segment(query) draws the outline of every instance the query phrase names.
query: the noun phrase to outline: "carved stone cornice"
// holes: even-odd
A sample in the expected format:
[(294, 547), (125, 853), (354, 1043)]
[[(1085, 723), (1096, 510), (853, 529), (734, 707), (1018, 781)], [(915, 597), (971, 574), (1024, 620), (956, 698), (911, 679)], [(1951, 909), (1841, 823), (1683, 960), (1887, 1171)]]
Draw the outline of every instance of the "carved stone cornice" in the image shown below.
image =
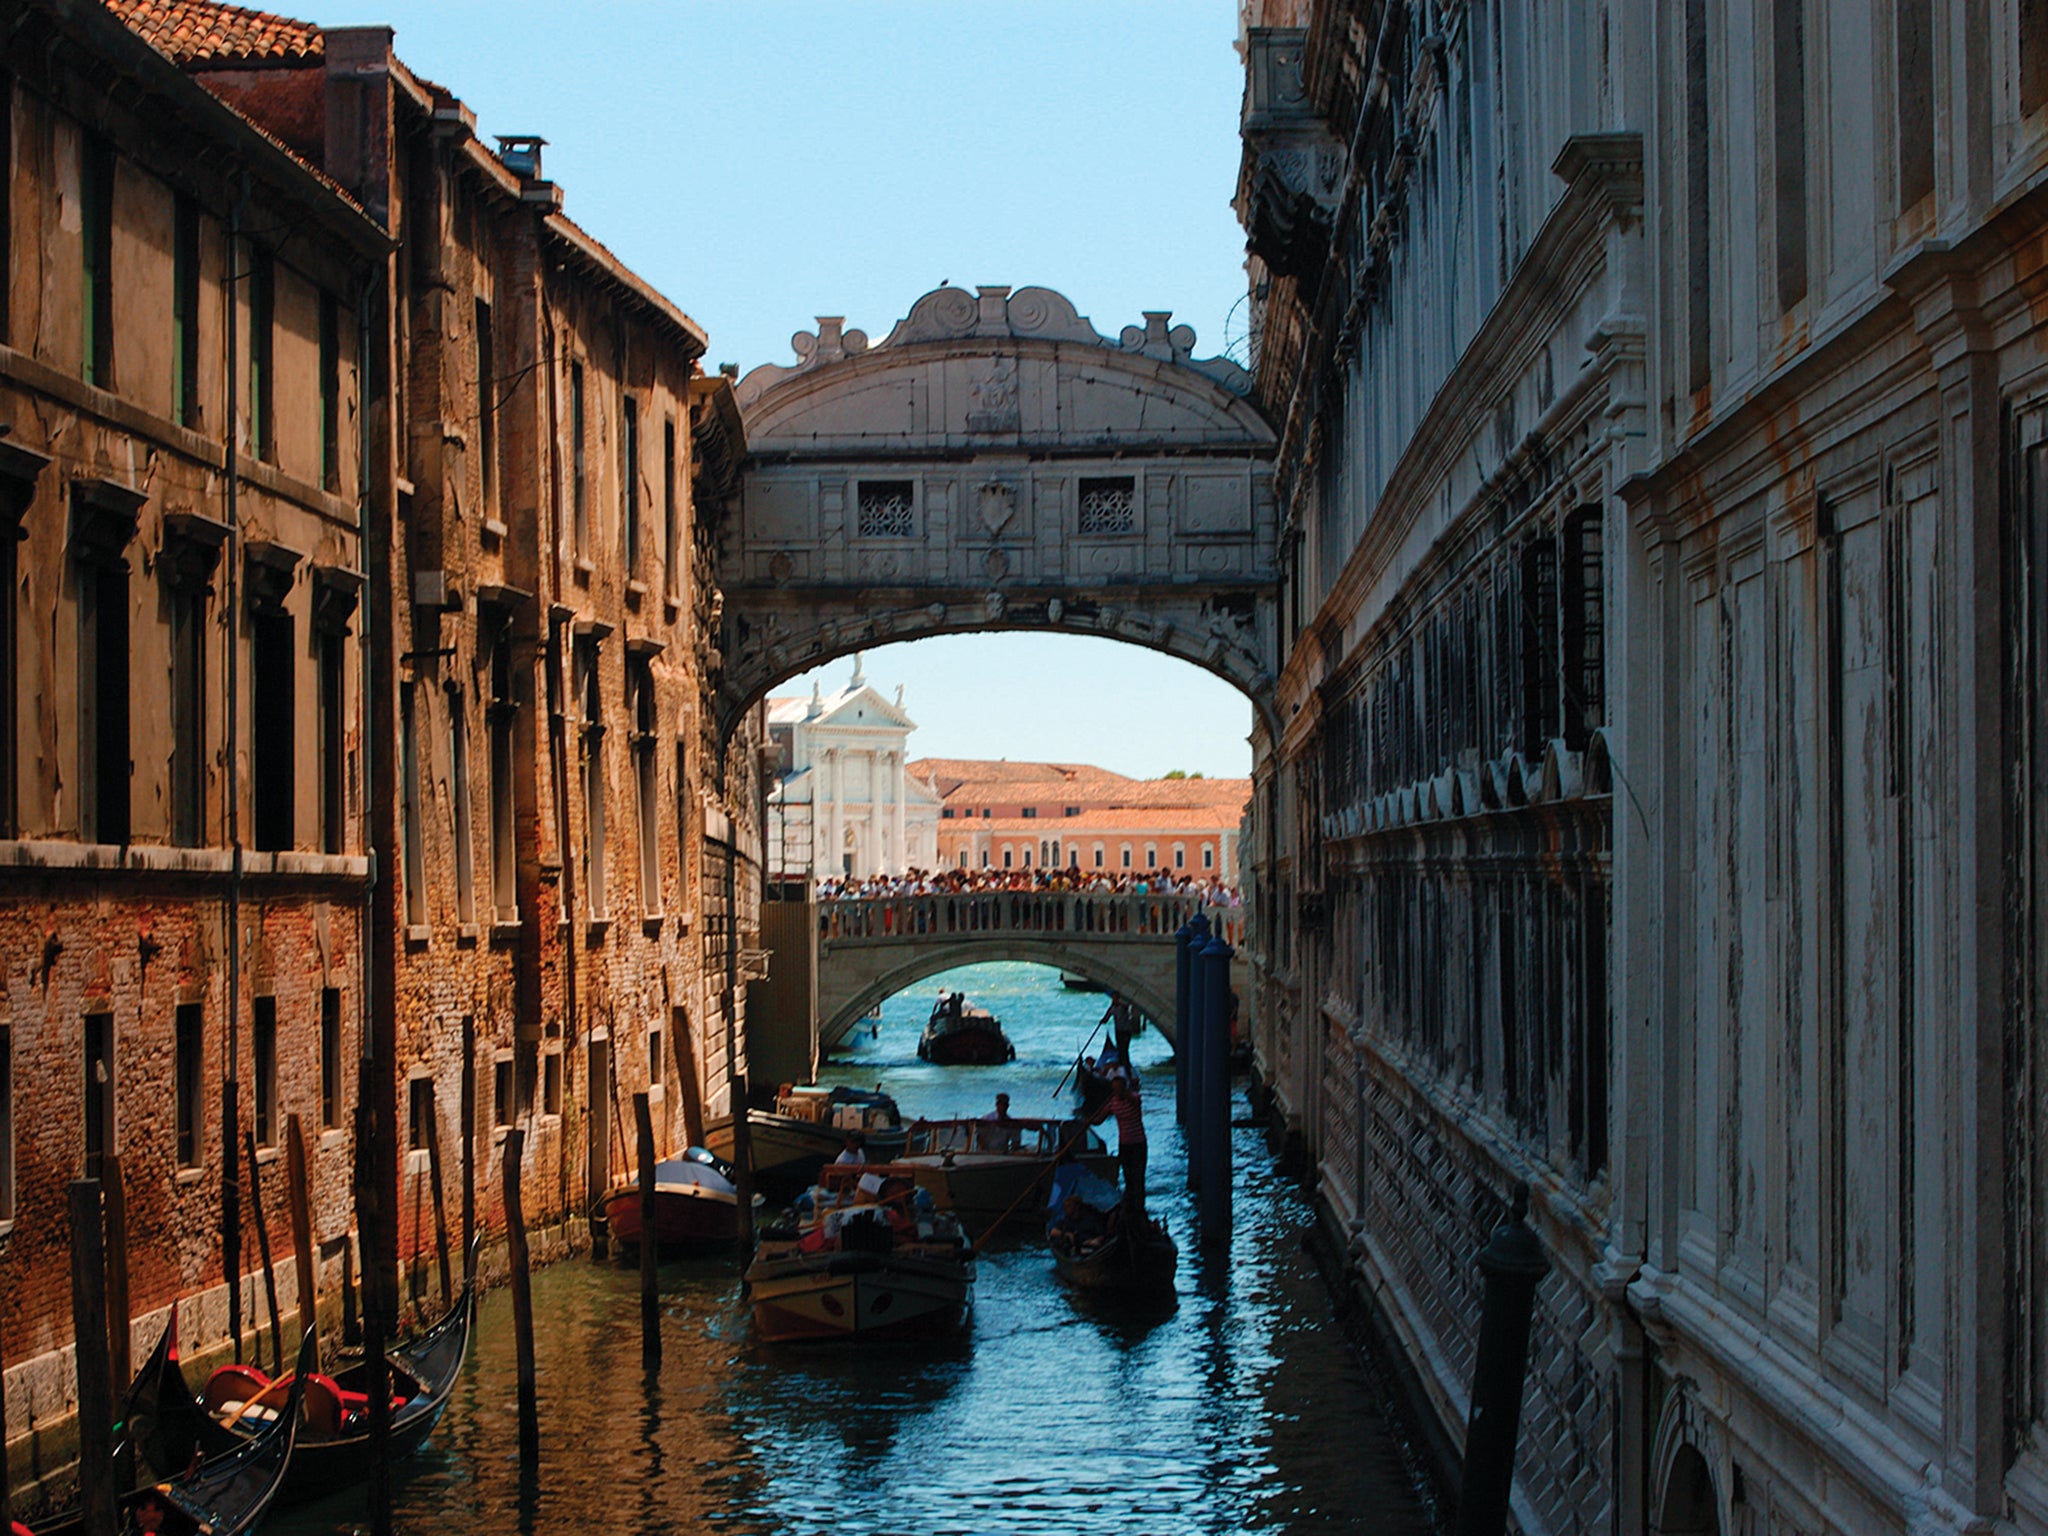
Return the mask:
[(1329, 251), (1344, 183), (1345, 149), (1315, 110), (1301, 73), (1307, 33), (1301, 28), (1253, 28), (1248, 31), (1247, 94), (1241, 131), (1244, 146), (1237, 201), (1249, 248), (1274, 274), (1301, 280), (1316, 274)]
[(110, 479), (80, 477), (72, 480), (72, 553), (77, 560), (103, 564), (125, 564), (125, 550), (138, 531), (140, 511), (147, 500), (147, 493)]
[(329, 565), (317, 565), (312, 568), (313, 592), (312, 621), (316, 629), (326, 632), (340, 632), (345, 630), (356, 609), (365, 580), (363, 573), (344, 567)]
[(17, 521), (24, 517), (33, 499), (40, 474), (50, 461), (49, 456), (0, 437), (0, 520)]
[(208, 589), (221, 552), (232, 532), (227, 524), (193, 512), (175, 512), (164, 515), (163, 545), (159, 560), (165, 579), (175, 586), (202, 591)]
[(303, 556), (299, 553), (271, 540), (252, 540), (244, 543), (244, 577), (249, 608), (253, 613), (275, 615), (283, 613), (286, 600), (294, 581), (297, 567)]

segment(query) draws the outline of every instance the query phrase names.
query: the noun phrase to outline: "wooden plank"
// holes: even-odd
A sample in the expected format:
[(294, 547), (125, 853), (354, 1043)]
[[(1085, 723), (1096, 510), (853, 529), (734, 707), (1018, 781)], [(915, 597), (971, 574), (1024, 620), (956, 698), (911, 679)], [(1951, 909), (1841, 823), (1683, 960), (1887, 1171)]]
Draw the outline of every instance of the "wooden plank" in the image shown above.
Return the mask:
[(476, 1039), (474, 1015), (465, 1015), (462, 1022), (463, 1060), (460, 1094), (462, 1206), (461, 1211), (461, 1238), (465, 1284), (473, 1283), (476, 1228), (475, 1197), (475, 1145), (478, 1132), (477, 1120)]
[(522, 1466), (529, 1471), (537, 1469), (539, 1454), (538, 1414), (529, 1254), (521, 1192), (521, 1167), (524, 1137), (523, 1127), (509, 1128), (504, 1141), (504, 1192), (515, 1333), (520, 1453)]
[(313, 1253), (306, 1153), (300, 1116), (295, 1113), (288, 1116), (287, 1165), (289, 1211), (293, 1238), (295, 1273), (298, 1301), (298, 1332), (318, 1326), (317, 1284)]
[(643, 1092), (632, 1095), (638, 1142), (638, 1198), (641, 1233), (639, 1257), (643, 1343), (643, 1366), (650, 1371), (658, 1371), (661, 1363), (661, 1346), (655, 1230), (655, 1185), (656, 1153), (649, 1095)]
[(131, 1340), (132, 1333), (124, 1179), (119, 1153), (110, 1151), (101, 1157), (101, 1176), (105, 1208), (106, 1328), (109, 1340), (109, 1364), (113, 1382), (125, 1384), (133, 1378)]
[(440, 1150), (438, 1104), (436, 1100), (434, 1111), (428, 1116), (426, 1126), (430, 1189), (433, 1208), (442, 1307), (444, 1311), (452, 1300), (451, 1268)]
[(230, 1076), (223, 1084), (222, 1096), (223, 1160), (221, 1194), (223, 1272), (227, 1295), (230, 1331), (235, 1361), (242, 1362), (244, 1345), (242, 1319), (242, 1238), (240, 1218), (240, 1205), (237, 1082)]
[(280, 1309), (277, 1296), (275, 1275), (266, 1223), (261, 1202), (257, 1144), (253, 1130), (246, 1132), (245, 1149), (248, 1163), (251, 1216), (256, 1232), (271, 1324), (272, 1344), (272, 1376), (282, 1375), (282, 1343)]
[(116, 1525), (114, 1479), (111, 1459), (114, 1400), (106, 1327), (105, 1261), (102, 1227), (102, 1188), (98, 1180), (84, 1179), (71, 1182), (69, 1193), (72, 1301), (78, 1401), (80, 1508), (84, 1536), (114, 1536)]

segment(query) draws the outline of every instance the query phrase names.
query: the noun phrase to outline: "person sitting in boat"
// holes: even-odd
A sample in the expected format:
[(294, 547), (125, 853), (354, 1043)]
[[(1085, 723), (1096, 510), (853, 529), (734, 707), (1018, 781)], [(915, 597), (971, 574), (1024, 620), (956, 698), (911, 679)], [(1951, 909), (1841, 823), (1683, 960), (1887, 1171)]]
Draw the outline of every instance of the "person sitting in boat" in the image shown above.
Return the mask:
[(834, 1161), (836, 1165), (847, 1166), (865, 1165), (866, 1161), (864, 1133), (858, 1130), (848, 1131), (843, 1148)]
[(1108, 1091), (1102, 1101), (1084, 1116), (1091, 1125), (1114, 1116), (1118, 1130), (1118, 1158), (1124, 1185), (1124, 1205), (1129, 1218), (1141, 1223), (1145, 1220), (1144, 1193), (1147, 1147), (1138, 1082), (1135, 1074), (1125, 1070), (1108, 1077)]
[(1065, 1198), (1059, 1212), (1047, 1229), (1049, 1238), (1067, 1245), (1077, 1254), (1087, 1251), (1107, 1236), (1107, 1224), (1102, 1214), (1086, 1204), (1077, 1194), (1070, 1193)]

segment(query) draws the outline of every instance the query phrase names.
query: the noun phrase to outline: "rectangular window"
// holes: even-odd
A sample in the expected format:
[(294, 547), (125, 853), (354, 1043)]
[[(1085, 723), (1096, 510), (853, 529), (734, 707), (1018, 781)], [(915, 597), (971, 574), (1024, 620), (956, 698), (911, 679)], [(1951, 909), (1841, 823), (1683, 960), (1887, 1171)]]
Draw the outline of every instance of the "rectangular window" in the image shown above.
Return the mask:
[(581, 362), (570, 365), (570, 418), (572, 479), (572, 524), (574, 553), (579, 558), (587, 558), (589, 545), (586, 457), (585, 376)]
[(409, 1083), (408, 1146), (409, 1150), (425, 1150), (429, 1144), (430, 1129), (435, 1111), (434, 1081), (428, 1077), (415, 1077)]
[(621, 462), (621, 508), (626, 571), (629, 577), (639, 574), (642, 536), (638, 465), (639, 455), (639, 417), (637, 400), (626, 394), (622, 400)]
[(487, 714), (490, 753), (491, 847), (494, 916), (498, 922), (517, 920), (516, 856), (514, 840), (513, 781), (515, 703), (512, 646), (509, 624), (500, 625), (492, 642), (490, 668), (491, 699)]
[(1775, 0), (1773, 22), (1774, 149), (1778, 306), (1785, 311), (1804, 299), (1807, 291), (1807, 178), (1805, 33), (1804, 0)]
[(1008, 869), (1013, 867), (1013, 850), (1007, 846), (1002, 850), (1002, 867)]
[(1033, 849), (1027, 844), (1022, 850), (1022, 866), (1027, 869), (1032, 867)]
[(543, 1081), (542, 1114), (559, 1117), (562, 1112), (563, 1080), (563, 1057), (559, 1050), (547, 1052), (543, 1060)]
[(664, 590), (671, 601), (678, 601), (681, 595), (677, 465), (678, 446), (676, 424), (672, 417), (664, 421), (663, 442), (663, 487), (664, 509), (663, 545), (664, 559)]
[(497, 1127), (509, 1127), (515, 1123), (517, 1115), (514, 1078), (516, 1064), (509, 1056), (495, 1061), (493, 1074), (494, 1122)]
[[(16, 609), (19, 573), (19, 522), (0, 514), (0, 837), (13, 838), (19, 835), (17, 783), (17, 712), (20, 701), (20, 660)], [(0, 174), (0, 185), (8, 179)], [(4, 202), (0, 202), (0, 213), (4, 213)]]
[(170, 615), (170, 676), (172, 740), (172, 832), (174, 843), (191, 848), (206, 842), (205, 809), (205, 732), (206, 710), (205, 675), (205, 589), (198, 583), (182, 582), (171, 587), (168, 595)]
[[(980, 852), (979, 863), (981, 868), (988, 868), (990, 865), (990, 851), (984, 848)], [(965, 856), (963, 852), (963, 866)]]
[(602, 919), (608, 911), (606, 876), (605, 776), (603, 762), (604, 727), (600, 689), (599, 649), (594, 640), (582, 640), (577, 644), (578, 690), (582, 715), (582, 784), (585, 816), (583, 869), (587, 908), (593, 919)]
[(1530, 539), (1521, 554), (1521, 617), (1523, 752), (1530, 762), (1539, 761), (1548, 741), (1559, 733), (1559, 688), (1561, 669), (1559, 647), (1557, 546), (1554, 538)]
[(1078, 532), (1086, 537), (1125, 534), (1135, 531), (1138, 522), (1134, 477), (1081, 479), (1079, 490)]
[(916, 537), (914, 483), (906, 480), (883, 481), (862, 481), (858, 483), (857, 529), (859, 537)]
[(1909, 209), (1934, 191), (1934, 49), (1932, 0), (1896, 0), (1894, 14), (1896, 74), (1897, 140), (1900, 212)]
[(1173, 846), (1173, 865), (1175, 869), (1185, 869), (1185, 851), (1183, 846), (1178, 844)]
[(114, 1050), (114, 1017), (110, 1012), (87, 1014), (84, 1023), (83, 1099), (84, 1103), (84, 1169), (86, 1177), (97, 1178), (101, 1174), (103, 1156), (115, 1150), (116, 1064)]
[(1067, 817), (1079, 816), (1081, 809), (1079, 806), (1070, 805), (1063, 808), (1063, 814)]
[(346, 784), (345, 631), (322, 628), (317, 637), (317, 689), (322, 847), (329, 854), (344, 852), (347, 808)]
[(1020, 817), (1023, 819), (1037, 819), (1037, 808), (1032, 806), (1025, 806), (1020, 809)]
[(176, 204), (174, 219), (173, 284), (173, 412), (178, 423), (196, 428), (201, 422), (199, 382), (200, 222), (197, 207), (182, 198)]
[(2017, 0), (2020, 108), (2023, 115), (2030, 114), (2048, 102), (2048, 0)]
[(175, 1008), (174, 1073), (176, 1160), (179, 1168), (194, 1168), (200, 1166), (203, 1080), (203, 1010), (198, 1003), (182, 1003)]
[(252, 1093), (253, 1127), (258, 1146), (275, 1146), (278, 1127), (277, 1102), (277, 1026), (276, 999), (272, 996), (258, 996), (254, 1000), (251, 1065), (253, 1078)]
[(342, 1062), (342, 995), (340, 989), (329, 987), (321, 991), (321, 1126), (332, 1130), (341, 1126), (343, 1109)]
[(112, 388), (113, 338), (112, 308), (113, 278), (111, 255), (115, 169), (111, 148), (95, 137), (83, 145), (80, 163), (80, 197), (82, 274), (81, 307), (83, 327), (82, 372), (86, 383), (102, 388)]
[(340, 360), (338, 307), (332, 295), (322, 292), (319, 297), (318, 328), (319, 408), (319, 453), (322, 486), (330, 492), (340, 489)]
[(250, 745), (255, 847), (267, 851), (291, 850), (295, 835), (295, 626), (290, 614), (260, 613), (252, 619), (252, 683), (253, 731)]
[(650, 1027), (648, 1034), (648, 1080), (651, 1085), (658, 1085), (664, 1082), (663, 1031), (658, 1027)]
[(1214, 869), (1215, 859), (1215, 850), (1213, 845), (1204, 844), (1202, 848), (1202, 867), (1206, 870)]
[(1093, 849), (1093, 868), (1100, 869), (1105, 868), (1105, 850), (1103, 845), (1095, 845)]
[(1132, 851), (1130, 845), (1122, 845), (1120, 852), (1121, 869), (1130, 870), (1133, 864)]
[(1713, 225), (1711, 217), (1711, 136), (1713, 128), (1708, 99), (1709, 84), (1707, 24), (1708, 0), (1685, 0), (1684, 31), (1685, 66), (1687, 243), (1686, 250), (1689, 389), (1696, 394), (1710, 385), (1712, 373), (1711, 266), (1713, 251)]
[(88, 843), (127, 844), (130, 836), (130, 676), (128, 572), (125, 562), (93, 560), (78, 564), (80, 681), (78, 693), (82, 836)]
[(474, 305), (477, 391), (477, 433), (480, 503), (487, 517), (495, 507), (496, 461), (494, 341), (491, 305), (479, 297)]
[(513, 1103), (515, 1120), (529, 1118), (534, 1108), (538, 1067), (537, 1044), (531, 1041), (520, 1041), (515, 1048), (515, 1076)]
[(274, 462), (276, 454), (273, 426), (273, 375), (275, 296), (275, 270), (270, 256), (251, 247), (248, 251), (247, 285), (249, 314), (248, 451), (259, 460)]
[(10, 1025), (0, 1024), (0, 1222), (13, 1222), (15, 1215), (14, 1145), (12, 1050), (12, 1033)]
[(1146, 844), (1144, 851), (1144, 858), (1145, 868), (1149, 871), (1155, 871), (1158, 867), (1156, 845)]
[[(0, 69), (0, 167), (10, 168), (14, 165), (12, 106), (14, 95), (14, 80), (10, 73)], [(0, 271), (12, 273), (11, 190), (11, 168), (8, 175), (0, 175)], [(0, 282), (0, 344), (10, 340), (8, 282)], [(10, 1215), (0, 1214), (0, 1220), (11, 1219)], [(0, 1198), (5, 1198), (5, 1191), (0, 1189)], [(11, 1212), (11, 1206), (3, 1208)]]
[(409, 684), (401, 688), (400, 741), (402, 872), (406, 918), (409, 927), (421, 927), (428, 923), (418, 752), (417, 685)]
[(1563, 562), (1563, 641), (1564, 735), (1568, 749), (1583, 750), (1592, 731), (1604, 724), (1604, 587), (1602, 569), (1602, 525), (1598, 507), (1574, 513), (1565, 523)]
[(475, 922), (474, 877), (466, 709), (462, 694), (450, 688), (446, 696), (449, 713), (450, 749), (450, 794), (453, 824), (455, 889), (458, 922), (467, 925)]
[(635, 769), (639, 850), (640, 895), (643, 916), (657, 916), (662, 910), (659, 864), (657, 725), (658, 715), (651, 666), (643, 660), (630, 663), (627, 672), (631, 683), (630, 713), (632, 724), (632, 747)]

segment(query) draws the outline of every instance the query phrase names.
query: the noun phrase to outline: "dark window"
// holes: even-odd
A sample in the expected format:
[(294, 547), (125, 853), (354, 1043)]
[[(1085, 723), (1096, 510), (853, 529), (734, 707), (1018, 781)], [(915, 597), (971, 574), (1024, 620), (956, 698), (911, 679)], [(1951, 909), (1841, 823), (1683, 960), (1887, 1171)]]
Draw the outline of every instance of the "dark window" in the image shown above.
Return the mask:
[(15, 1213), (14, 1180), (14, 1142), (12, 1052), (11, 1026), (0, 1023), (0, 1221), (13, 1221)]
[(1037, 819), (1037, 807), (1027, 806), (1020, 809), (1020, 817), (1023, 819)]
[(250, 453), (261, 460), (274, 462), (276, 454), (273, 426), (274, 287), (275, 273), (270, 255), (251, 249), (248, 256), (249, 352), (248, 444)]
[[(691, 823), (687, 766), (687, 745), (679, 740), (674, 747), (674, 788), (677, 834), (677, 869), (681, 903), (685, 911), (689, 910), (693, 900), (689, 878), (687, 857), (689, 828)], [(789, 830), (785, 816), (784, 841), (786, 848)], [(780, 862), (786, 866), (788, 862), (786, 855)]]
[(637, 795), (640, 892), (643, 915), (657, 915), (662, 909), (658, 855), (658, 761), (656, 756), (658, 711), (651, 667), (646, 661), (633, 661), (628, 668), (630, 687), (629, 703)]
[(82, 790), (81, 807), (88, 824), (81, 831), (85, 841), (125, 845), (130, 836), (130, 676), (128, 571), (124, 561), (95, 559), (78, 565), (80, 608), (80, 656), (79, 711)]
[(651, 1085), (660, 1085), (664, 1080), (663, 1041), (663, 1031), (658, 1027), (650, 1027), (647, 1040), (648, 1058), (648, 1080)]
[(581, 640), (577, 646), (578, 687), (582, 724), (582, 783), (585, 817), (583, 870), (587, 909), (593, 918), (602, 918), (607, 911), (606, 872), (605, 778), (603, 762), (604, 728), (600, 687), (599, 649), (595, 640)]
[(409, 1093), (408, 1147), (412, 1150), (423, 1150), (428, 1147), (431, 1127), (435, 1111), (434, 1081), (426, 1076), (410, 1079)]
[(2020, 106), (2023, 114), (2030, 114), (2048, 102), (2048, 0), (2017, 0)]
[(1093, 867), (1100, 869), (1104, 867), (1105, 861), (1105, 849), (1100, 845), (1096, 845), (1093, 850)]
[(857, 532), (860, 537), (914, 537), (916, 533), (914, 483), (907, 480), (859, 481), (857, 497)]
[(255, 845), (259, 850), (281, 851), (293, 848), (295, 831), (295, 625), (289, 614), (262, 612), (253, 618), (252, 673), (253, 734), (250, 746)]
[[(17, 620), (19, 549), (22, 530), (18, 522), (0, 511), (0, 838), (18, 836), (17, 791), (17, 712), (20, 701), (20, 663)], [(5, 203), (0, 201), (0, 215), (4, 215)], [(8, 179), (0, 173), (0, 185)], [(0, 158), (0, 168), (8, 163)]]
[(982, 819), (990, 819), (992, 816), (992, 808), (984, 807), (981, 812)]
[(515, 1085), (514, 1102), (516, 1118), (523, 1119), (532, 1116), (536, 1097), (538, 1069), (538, 1047), (535, 1041), (520, 1041), (515, 1048)]
[(113, 280), (111, 256), (115, 170), (112, 152), (103, 142), (93, 138), (83, 148), (80, 167), (83, 350), (82, 369), (85, 382), (103, 388), (112, 388), (113, 338), (112, 304)]
[(1131, 533), (1137, 528), (1137, 503), (1134, 477), (1115, 477), (1080, 480), (1077, 531), (1083, 535), (1113, 535)]
[(1564, 531), (1563, 606), (1563, 711), (1565, 744), (1573, 750), (1583, 750), (1591, 732), (1604, 724), (1604, 590), (1602, 570), (1602, 527), (1598, 508), (1579, 511), (1566, 520)]
[(1123, 845), (1120, 850), (1121, 868), (1128, 870), (1132, 868), (1132, 851), (1129, 845)]
[(1173, 849), (1173, 864), (1176, 869), (1185, 869), (1185, 851), (1183, 846), (1175, 845)]
[(474, 923), (474, 877), (466, 711), (463, 695), (451, 688), (445, 697), (449, 713), (450, 747), (450, 786), (454, 843), (455, 888), (458, 922), (465, 924)]
[(1013, 849), (1006, 845), (1002, 851), (1002, 867), (1008, 869), (1013, 867)]
[(479, 297), (474, 306), (477, 388), (477, 434), (480, 496), (482, 506), (487, 516), (495, 504), (496, 461), (494, 341), (491, 305)]
[(1560, 672), (1556, 541), (1547, 537), (1530, 540), (1522, 550), (1522, 716), (1524, 731), (1522, 750), (1531, 761), (1539, 759), (1548, 741), (1558, 733), (1558, 701)]
[(517, 914), (513, 803), (513, 735), (516, 712), (513, 693), (514, 676), (509, 625), (499, 627), (492, 644), (490, 666), (491, 701), (486, 715), (489, 732), (493, 901), (497, 921), (512, 921)]
[(664, 421), (663, 464), (664, 529), (664, 590), (672, 600), (679, 598), (681, 591), (679, 560), (680, 552), (679, 537), (677, 465), (677, 434), (675, 421), (671, 418)]
[(275, 1146), (277, 1126), (277, 1024), (275, 997), (259, 996), (254, 1001), (251, 1068), (253, 1076), (252, 1104), (255, 1139), (260, 1146)]
[(323, 988), (321, 994), (321, 1125), (325, 1128), (338, 1128), (342, 1122), (342, 994), (338, 988)]
[(1709, 0), (1685, 0), (1685, 64), (1687, 245), (1686, 256), (1689, 387), (1694, 394), (1708, 387), (1712, 375), (1711, 331), (1711, 265), (1713, 253), (1713, 225), (1711, 215), (1711, 118), (1709, 96), (1707, 16)]
[(949, 808), (942, 808), (941, 813), (941, 819), (954, 819), (954, 811)]
[(570, 372), (570, 417), (572, 480), (572, 523), (574, 551), (579, 558), (587, 555), (589, 544), (586, 457), (585, 377), (582, 363), (573, 363)]
[(1215, 847), (1210, 844), (1204, 844), (1202, 848), (1202, 868), (1207, 869), (1213, 869), (1215, 864)]
[(407, 925), (417, 927), (427, 924), (426, 878), (424, 861), (417, 713), (417, 685), (404, 685), (400, 695), (400, 751), (403, 881)]
[[(8, 173), (0, 176), (0, 271), (12, 273), (11, 201), (12, 167), (14, 163), (12, 130), (13, 76), (0, 70), (0, 168), (9, 168)], [(0, 282), (0, 344), (10, 339), (8, 282)], [(12, 1212), (10, 1206), (0, 1207), (0, 1212)], [(6, 1198), (5, 1188), (0, 1188), (0, 1199)], [(9, 1219), (7, 1215), (0, 1213), (0, 1219)]]
[(175, 1012), (174, 1071), (176, 1145), (176, 1164), (182, 1168), (194, 1168), (200, 1165), (202, 1113), (203, 1011), (199, 1003), (179, 1004)]
[(189, 428), (198, 426), (201, 419), (199, 386), (200, 222), (198, 208), (181, 198), (175, 208), (173, 279), (173, 413), (178, 421)]
[(638, 466), (639, 456), (639, 417), (637, 400), (627, 394), (622, 401), (621, 460), (621, 502), (626, 570), (629, 577), (639, 573), (642, 537)]
[(543, 1080), (542, 1113), (549, 1116), (559, 1116), (562, 1112), (563, 1084), (563, 1058), (559, 1049), (547, 1053), (543, 1059)]
[(1805, 35), (1804, 0), (1775, 0), (1773, 23), (1774, 67), (1773, 71), (1777, 284), (1779, 309), (1789, 309), (1805, 297), (1807, 290), (1807, 165)]
[(345, 631), (324, 628), (317, 634), (318, 730), (320, 761), (320, 796), (323, 850), (336, 855), (344, 850), (347, 806), (346, 788)]
[(319, 457), (321, 468), (321, 485), (332, 492), (340, 488), (340, 359), (338, 306), (332, 296), (323, 292), (319, 298), (318, 328), (319, 406)]
[(206, 718), (205, 649), (206, 593), (199, 583), (178, 583), (169, 591), (171, 663), (172, 783), (172, 831), (174, 843), (187, 847), (205, 843), (205, 722)]
[(114, 1150), (116, 1087), (114, 1044), (114, 1019), (111, 1013), (93, 1013), (85, 1016), (83, 1074), (84, 1124), (84, 1173), (91, 1179), (101, 1175), (103, 1157)]
[(1067, 817), (1073, 817), (1080, 815), (1081, 807), (1070, 805), (1063, 808), (1063, 814)]
[(508, 1127), (514, 1124), (517, 1116), (515, 1097), (515, 1062), (508, 1057), (494, 1062), (493, 1086), (494, 1096), (494, 1124), (501, 1127)]
[(1899, 200), (1900, 212), (1910, 208), (1934, 190), (1934, 49), (1932, 0), (1897, 0), (1894, 9)]

